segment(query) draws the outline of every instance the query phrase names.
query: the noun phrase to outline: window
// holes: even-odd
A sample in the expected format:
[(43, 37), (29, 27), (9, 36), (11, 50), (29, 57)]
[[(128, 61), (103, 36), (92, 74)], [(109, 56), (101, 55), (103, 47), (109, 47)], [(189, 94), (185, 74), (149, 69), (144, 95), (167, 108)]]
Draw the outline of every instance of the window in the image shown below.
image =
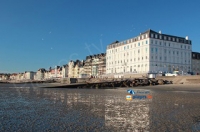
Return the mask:
[(138, 50), (138, 53), (140, 53), (140, 50)]
[(151, 40), (151, 44), (153, 44), (153, 40)]
[(153, 48), (151, 48), (151, 52), (153, 53)]
[(140, 46), (140, 43), (138, 43), (138, 46)]
[(126, 46), (124, 46), (124, 50), (126, 50)]
[(154, 36), (154, 34), (151, 34), (151, 38), (155, 37)]
[(170, 48), (170, 44), (169, 42), (169, 46)]
[(146, 39), (146, 44), (148, 44), (148, 41)]
[(156, 47), (155, 50), (157, 54), (158, 49)]
[(160, 45), (162, 45), (162, 42), (160, 42)]

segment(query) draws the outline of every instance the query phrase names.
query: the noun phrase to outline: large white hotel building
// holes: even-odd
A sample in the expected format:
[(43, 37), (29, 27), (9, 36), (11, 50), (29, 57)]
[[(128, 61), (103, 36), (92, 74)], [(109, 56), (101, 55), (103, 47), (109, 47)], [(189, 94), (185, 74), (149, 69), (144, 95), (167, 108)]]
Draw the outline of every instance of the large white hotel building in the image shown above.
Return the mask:
[(107, 46), (106, 55), (106, 74), (114, 73), (112, 74), (123, 73), (149, 73), (168, 72), (172, 72), (176, 70), (183, 72), (191, 72), (191, 62), (192, 42), (188, 38), (188, 36), (184, 37), (173, 36), (173, 35), (162, 34), (161, 31), (157, 32), (151, 30), (145, 31), (147, 32), (142, 33), (138, 36), (121, 42), (117, 41)]

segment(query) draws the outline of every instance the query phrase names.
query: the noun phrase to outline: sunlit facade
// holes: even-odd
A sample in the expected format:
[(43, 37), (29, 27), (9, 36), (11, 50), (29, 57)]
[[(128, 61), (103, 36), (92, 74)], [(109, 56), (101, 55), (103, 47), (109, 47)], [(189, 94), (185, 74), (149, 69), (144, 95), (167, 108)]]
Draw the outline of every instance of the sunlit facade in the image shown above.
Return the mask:
[(172, 72), (176, 70), (184, 72), (191, 72), (191, 58), (192, 42), (188, 39), (188, 35), (184, 38), (170, 35), (163, 34), (160, 32), (156, 32), (152, 30), (149, 30), (143, 33), (138, 36), (121, 42), (117, 41), (107, 46), (106, 55), (107, 53), (106, 62), (106, 74), (129, 73), (149, 73), (168, 72)]

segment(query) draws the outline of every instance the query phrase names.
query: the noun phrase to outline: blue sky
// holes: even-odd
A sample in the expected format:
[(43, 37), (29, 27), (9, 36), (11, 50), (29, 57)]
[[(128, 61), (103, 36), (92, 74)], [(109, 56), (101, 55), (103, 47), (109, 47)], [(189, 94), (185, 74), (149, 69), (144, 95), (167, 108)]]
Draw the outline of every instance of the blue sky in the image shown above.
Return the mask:
[(111, 43), (117, 40), (125, 40), (137, 36), (141, 32), (151, 29), (157, 31), (161, 30), (162, 33), (184, 37), (188, 35), (192, 42), (193, 51), (200, 52), (200, 13), (200, 1), (196, 0), (189, 1), (183, 0), (118, 0), (116, 1), (100, 0), (32, 0), (0, 0), (0, 72), (14, 72), (35, 71), (41, 68), (45, 68), (54, 67), (56, 65), (62, 65), (68, 63), (69, 60), (74, 60), (78, 59), (83, 60), (86, 56), (104, 52), (106, 51), (106, 46)]

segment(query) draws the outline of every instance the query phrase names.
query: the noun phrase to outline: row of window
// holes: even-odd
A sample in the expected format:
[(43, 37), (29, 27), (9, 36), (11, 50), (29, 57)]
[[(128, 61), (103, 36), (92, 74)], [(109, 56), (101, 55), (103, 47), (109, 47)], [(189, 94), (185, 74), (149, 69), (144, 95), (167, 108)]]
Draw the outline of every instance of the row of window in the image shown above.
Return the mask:
[(164, 36), (160, 34), (158, 35), (159, 34), (155, 34), (151, 33), (151, 38), (161, 39), (169, 41), (179, 42), (182, 43), (191, 44), (191, 41), (188, 40), (188, 37), (186, 37), (186, 39), (181, 38), (177, 38), (168, 36)]
[[(115, 49), (111, 50), (109, 50), (108, 49), (107, 54), (117, 52), (119, 51), (117, 49), (113, 50)], [(124, 45), (124, 50), (129, 49), (129, 45), (125, 46)], [(151, 50), (153, 54), (153, 48), (154, 50), (153, 46), (151, 49)], [(155, 49), (156, 53), (158, 50), (158, 48), (156, 48)], [(148, 48), (145, 48), (146, 52), (148, 51)], [(138, 53), (140, 53), (140, 49), (138, 49)], [(165, 54), (166, 52), (166, 50), (168, 49), (164, 49)], [(188, 46), (188, 49), (190, 49), (190, 46)], [(141, 43), (138, 43), (138, 47), (140, 44)], [(159, 48), (161, 51), (162, 49), (163, 48)], [(184, 46), (185, 48), (186, 50), (186, 45)], [(130, 45), (131, 47), (132, 49), (132, 45)], [(182, 48), (183, 48), (182, 44), (181, 47)], [(134, 52), (135, 54), (135, 49)], [(170, 54), (170, 49), (169, 52)], [(193, 56), (195, 56), (194, 54)], [(136, 44), (135, 45), (136, 47)], [(178, 52), (178, 51), (177, 50), (177, 52)]]
[[(109, 68), (107, 68), (107, 71), (111, 70), (110, 71), (111, 73), (126, 72), (134, 72), (143, 70), (144, 71), (148, 71), (148, 69), (146, 68), (141, 68), (143, 67), (147, 67), (147, 64), (143, 65), (144, 64), (140, 65), (134, 65), (134, 67), (131, 66), (126, 68), (126, 67)], [(164, 67), (164, 69), (163, 68), (161, 69), (160, 70), (170, 70), (168, 71), (175, 70), (181, 70), (185, 71), (189, 70), (190, 72), (190, 66), (170, 66), (170, 64), (167, 68), (166, 65), (164, 65), (160, 64), (160, 67)], [(155, 68), (150, 70), (156, 71), (160, 69), (158, 69), (156, 68), (157, 69), (155, 69)], [(158, 66), (156, 63), (155, 66)]]
[[(163, 49), (164, 51), (164, 53), (168, 53), (171, 54), (172, 53), (174, 55), (179, 55), (180, 52), (181, 56), (183, 54), (185, 54), (186, 57), (187, 53), (183, 52), (175, 51), (168, 50), (167, 52), (167, 49)], [(158, 53), (158, 48), (151, 48), (151, 53), (152, 53)], [(188, 53), (189, 58), (191, 54), (192, 53)], [(162, 53), (162, 49), (160, 49), (160, 53)], [(154, 51), (155, 51), (156, 52), (154, 52)]]
[[(189, 53), (187, 53), (189, 54), (181, 52), (177, 51), (170, 51), (169, 49), (168, 53), (166, 49), (164, 49), (164, 54), (168, 54), (166, 53), (171, 54), (175, 56), (176, 56), (180, 54), (180, 57), (183, 57), (184, 55), (185, 54), (185, 57), (188, 55), (189, 59), (191, 54)], [(156, 53), (157, 54), (158, 53), (158, 49), (156, 47), (154, 51), (154, 48), (151, 48), (151, 53)], [(129, 56), (129, 54), (127, 51), (127, 53), (121, 54), (121, 58), (123, 54), (124, 57)], [(108, 59), (106, 60), (111, 60), (112, 57), (110, 56), (106, 58)], [(138, 54), (140, 54), (140, 50), (138, 50)], [(120, 57), (119, 53), (118, 56), (119, 57)], [(147, 54), (147, 49), (146, 52)], [(160, 53), (162, 53), (161, 51)], [(135, 55), (135, 52), (134, 53)], [(131, 55), (132, 57), (132, 54)]]
[[(161, 46), (167, 46), (169, 47), (174, 46), (170, 44), (172, 43), (163, 42), (163, 43), (160, 41), (157, 42), (157, 40), (153, 41), (155, 40), (151, 40), (151, 44), (157, 44)], [(190, 45), (185, 46), (187, 45), (178, 44), (175, 46), (181, 46), (177, 48), (186, 49), (190, 49)]]
[[(119, 63), (124, 64), (128, 62), (129, 62), (129, 59), (125, 60), (126, 59), (122, 60), (121, 60), (109, 62), (107, 63), (108, 65), (115, 64), (121, 64)], [(151, 56), (151, 60), (158, 60), (159, 59), (161, 61), (167, 61), (167, 57), (166, 56), (162, 58), (160, 55), (160, 57), (156, 56)], [(181, 58), (177, 60), (178, 59), (173, 58), (172, 62), (176, 61), (177, 62), (181, 62), (182, 64), (185, 63), (183, 64), (190, 63), (190, 60), (188, 60), (188, 61)], [(131, 60), (130, 58), (130, 62), (134, 61), (135, 63), (136, 60), (140, 61), (141, 59), (141, 61), (145, 60), (149, 60), (148, 59), (147, 55), (146, 57), (141, 57), (140, 59), (140, 57), (132, 59)]]

